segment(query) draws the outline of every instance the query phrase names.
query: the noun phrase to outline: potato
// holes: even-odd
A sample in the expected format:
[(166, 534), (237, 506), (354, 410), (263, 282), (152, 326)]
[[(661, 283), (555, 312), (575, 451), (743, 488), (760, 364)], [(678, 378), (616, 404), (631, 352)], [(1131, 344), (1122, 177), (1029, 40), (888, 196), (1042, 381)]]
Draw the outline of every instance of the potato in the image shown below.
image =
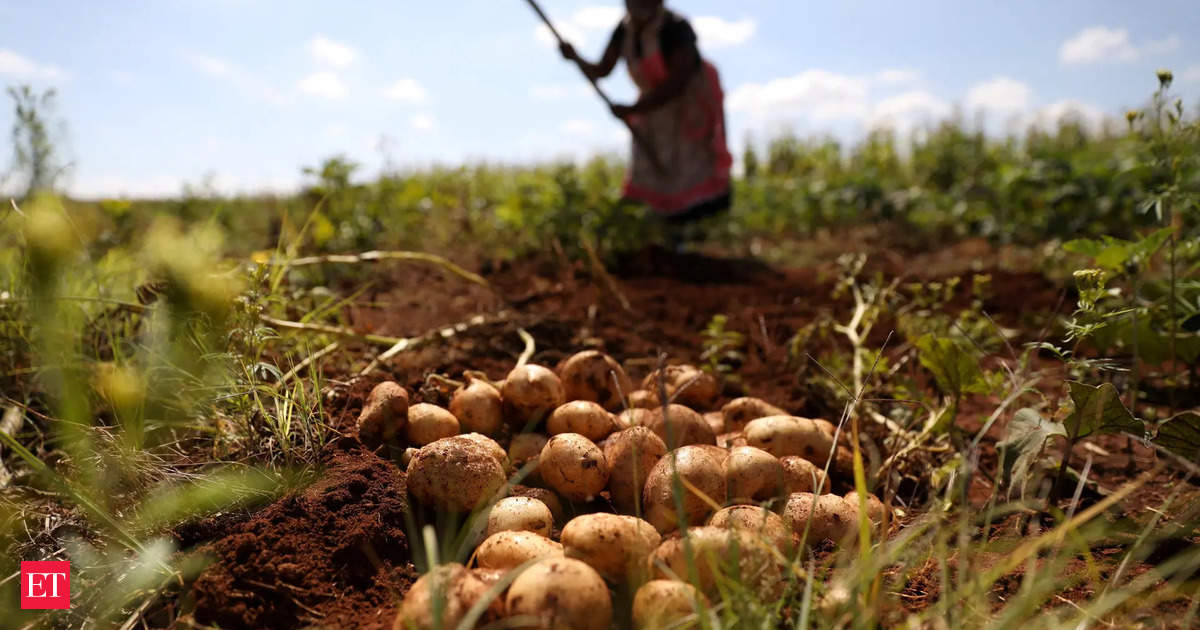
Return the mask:
[(512, 369), (501, 387), (501, 392), (506, 421), (513, 427), (518, 429), (535, 427), (556, 408), (564, 402), (564, 394), (562, 385), (558, 377), (549, 369), (539, 365), (529, 364)]
[(508, 458), (511, 468), (514, 472), (523, 469), (531, 460), (534, 465), (521, 483), (541, 484), (541, 478), (538, 473), (536, 464), (541, 452), (548, 440), (547, 436), (537, 433), (520, 433), (513, 436), (510, 442), (508, 452)]
[(832, 439), (836, 432), (837, 428), (835, 424), (825, 419), (812, 419), (812, 422), (824, 433)]
[(635, 426), (641, 426), (645, 424), (652, 412), (648, 409), (634, 407), (623, 411), (615, 417), (618, 427), (617, 431)]
[(357, 421), (357, 427), (360, 439), (363, 443), (373, 447), (383, 443), (393, 442), (397, 436), (401, 435), (407, 423), (409, 404), (409, 398), (405, 389), (394, 381), (385, 381), (378, 384), (370, 391)]
[(533, 558), (560, 557), (564, 554), (561, 544), (534, 532), (509, 530), (497, 532), (488, 536), (476, 549), (475, 560), (479, 567), (491, 569), (512, 569)]
[(726, 470), (727, 496), (732, 503), (751, 503), (768, 499), (777, 496), (784, 477), (783, 467), (778, 459), (766, 451), (750, 446), (731, 448), (725, 466)]
[(800, 492), (811, 492), (817, 494), (829, 493), (829, 485), (823, 469), (818, 467), (803, 457), (795, 456), (786, 456), (779, 459), (783, 469), (783, 485), (781, 494), (785, 496)]
[(733, 505), (717, 512), (708, 520), (708, 526), (740, 530), (767, 540), (775, 548), (786, 553), (793, 545), (793, 536), (791, 530), (779, 515), (763, 507), (755, 505)]
[(630, 408), (637, 408), (652, 409), (656, 407), (661, 406), (656, 395), (651, 390), (643, 389), (638, 389), (628, 394)]
[[(393, 625), (394, 630), (406, 630), (413, 628), (424, 630), (437, 630), (456, 627), (475, 603), (486, 595), (489, 586), (475, 574), (460, 564), (452, 563), (439, 566), (416, 581), (405, 595), (398, 615)], [(502, 603), (498, 598), (480, 620), (487, 621), (498, 619), (503, 615)], [(436, 608), (440, 608), (440, 625), (437, 618)]]
[(710, 607), (707, 598), (688, 583), (674, 580), (652, 580), (640, 586), (635, 595), (632, 606), (632, 615), (633, 625), (636, 630), (654, 630), (694, 628), (700, 625), (698, 620), (691, 623), (684, 623), (690, 618), (696, 618)]
[(758, 398), (750, 397), (742, 397), (733, 400), (723, 406), (720, 412), (724, 419), (725, 431), (742, 431), (750, 421), (760, 418), (781, 415), (788, 415), (787, 412)]
[(550, 490), (545, 488), (522, 486), (513, 486), (510, 492), (510, 496), (519, 496), (532, 498), (540, 501), (547, 506), (551, 513), (555, 523), (559, 523), (563, 521), (564, 517), (564, 512), (562, 504), (557, 494)]
[(407, 467), (407, 490), (418, 502), (444, 511), (467, 512), (494, 497), (497, 491), (503, 488), (507, 479), (503, 468), (490, 450), (470, 439), (460, 436), (441, 439), (421, 448), (412, 459)]
[(527, 531), (539, 534), (545, 537), (550, 537), (554, 521), (553, 516), (548, 506), (540, 500), (529, 497), (506, 497), (493, 505), (488, 514), (486, 530), (486, 537), (501, 531)]
[(717, 436), (717, 446), (723, 448), (729, 449), (740, 446), (748, 446), (744, 433), (740, 431), (724, 433)]
[(807, 526), (809, 527), (808, 535), (804, 542), (806, 546), (811, 546), (823, 540), (828, 539), (838, 543), (848, 540), (857, 527), (857, 510), (842, 497), (833, 494), (815, 495), (805, 492), (791, 494), (783, 508), (782, 517), (791, 529), (799, 544)]
[(557, 493), (571, 501), (588, 501), (600, 493), (608, 482), (609, 468), (603, 452), (593, 443), (584, 436), (574, 433), (564, 433), (552, 437), (540, 453), (538, 467), (542, 480)]
[[(866, 497), (867, 499), (867, 513), (868, 517), (876, 528), (880, 527), (884, 523), (885, 519), (891, 521), (892, 516), (888, 508), (876, 495), (868, 493)], [(857, 509), (859, 505), (859, 498), (856, 491), (852, 490), (844, 495), (843, 499)]]
[(424, 403), (418, 403), (409, 407), (406, 431), (406, 437), (409, 443), (424, 446), (440, 439), (457, 435), (461, 429), (457, 418), (447, 410), (432, 404)]
[[(720, 393), (719, 385), (713, 376), (691, 365), (674, 365), (663, 368), (661, 372), (667, 395), (672, 402), (703, 410), (710, 408)], [(659, 370), (655, 370), (645, 377), (642, 384), (643, 389), (656, 393), (660, 391)]]
[(744, 431), (748, 444), (766, 451), (777, 457), (792, 456), (800, 456), (822, 466), (829, 456), (833, 445), (832, 439), (817, 427), (812, 420), (791, 416), (770, 416), (754, 420), (747, 424)]
[(643, 426), (638, 426), (613, 434), (606, 442), (603, 450), (610, 471), (608, 487), (612, 501), (619, 511), (633, 513), (640, 500), (646, 478), (662, 456), (666, 454), (667, 450), (665, 443), (651, 430)]
[(565, 396), (568, 401), (589, 401), (597, 403), (607, 410), (614, 411), (623, 407), (622, 394), (629, 395), (633, 390), (632, 383), (622, 367), (612, 357), (595, 350), (589, 350), (575, 354), (564, 361), (560, 366), (558, 372), (562, 383)]
[[(700, 446), (686, 446), (667, 453), (650, 471), (643, 492), (643, 508), (647, 520), (661, 533), (672, 531), (679, 526), (680, 517), (688, 525), (700, 525), (714, 509), (709, 501), (719, 505), (726, 494), (725, 476), (722, 463), (710, 449)], [(673, 481), (676, 474), (696, 489), (683, 488), (683, 515), (677, 513), (673, 490)], [(698, 489), (706, 498), (695, 493)]]
[(660, 407), (651, 410), (651, 414), (646, 418), (645, 425), (653, 431), (671, 448), (695, 444), (716, 444), (716, 435), (709, 426), (698, 413), (683, 405), (672, 404), (664, 408)]
[(686, 536), (666, 540), (652, 554), (650, 560), (653, 576), (658, 578), (692, 580), (691, 565), (695, 567), (695, 586), (708, 596), (718, 596), (718, 575), (729, 575), (749, 585), (756, 586), (765, 597), (779, 596), (783, 587), (782, 568), (765, 539), (738, 529), (705, 526), (688, 529)]
[(584, 562), (569, 558), (553, 558), (538, 562), (520, 574), (512, 583), (506, 596), (506, 614), (510, 617), (529, 614), (539, 619), (537, 628), (581, 630), (609, 630), (613, 614), (611, 596), (604, 581), (598, 573)]
[(594, 442), (600, 441), (615, 430), (615, 422), (611, 414), (598, 404), (590, 401), (572, 401), (559, 406), (551, 414), (546, 422), (546, 428), (550, 436), (565, 433), (577, 433)]
[(508, 467), (508, 462), (507, 454), (497, 441), (479, 433), (466, 433), (456, 437), (474, 442), (487, 450), (496, 460), (503, 467)]
[(707, 412), (701, 415), (707, 424), (708, 423), (715, 435), (719, 435), (725, 432), (725, 422), (723, 417), (720, 412)]
[(661, 535), (647, 522), (633, 516), (603, 513), (594, 513), (579, 516), (571, 520), (563, 529), (561, 539), (566, 557), (584, 561), (608, 581), (615, 583), (639, 584), (647, 578), (647, 558), (661, 544)]
[(462, 430), (466, 432), (474, 432), (489, 436), (496, 435), (503, 423), (503, 411), (501, 393), (489, 383), (468, 376), (466, 384), (454, 393), (449, 404), (449, 410), (458, 420)]

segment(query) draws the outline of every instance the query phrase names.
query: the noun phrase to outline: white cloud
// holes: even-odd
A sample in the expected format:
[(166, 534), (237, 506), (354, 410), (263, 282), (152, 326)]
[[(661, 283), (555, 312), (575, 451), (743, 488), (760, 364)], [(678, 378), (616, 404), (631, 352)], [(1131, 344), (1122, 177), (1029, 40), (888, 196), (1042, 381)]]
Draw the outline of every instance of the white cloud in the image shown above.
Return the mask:
[(234, 69), (231, 63), (219, 58), (199, 53), (185, 53), (185, 58), (196, 70), (207, 75), (220, 78), (228, 77), (234, 74)]
[(328, 138), (335, 139), (340, 139), (346, 137), (349, 128), (343, 123), (336, 122), (328, 124), (325, 128), (325, 134)]
[(421, 131), (432, 131), (436, 126), (436, 121), (432, 116), (425, 114), (419, 114), (411, 116), (410, 120), (410, 125), (415, 129)]
[(306, 47), (309, 53), (317, 63), (339, 68), (344, 68), (352, 64), (358, 58), (358, 53), (352, 46), (331, 40), (323, 35), (319, 34), (309, 40)]
[(866, 79), (819, 70), (808, 70), (794, 76), (776, 79), (763, 84), (749, 83), (738, 87), (730, 93), (727, 102), (732, 111), (743, 112), (762, 118), (784, 115), (803, 115), (822, 120), (863, 118), (868, 112), (867, 101), (868, 88)]
[(228, 82), (238, 89), (255, 99), (278, 104), (288, 100), (277, 89), (257, 76), (224, 59), (206, 54), (191, 52), (183, 52), (182, 56), (186, 62), (199, 72), (208, 76)]
[(1103, 111), (1096, 106), (1071, 99), (1065, 99), (1038, 108), (1023, 118), (1022, 122), (1024, 128), (1033, 127), (1052, 132), (1062, 121), (1075, 121), (1081, 123), (1086, 128), (1095, 132), (1102, 128), (1107, 118)]
[(693, 19), (692, 23), (697, 33), (701, 47), (708, 49), (726, 48), (743, 44), (754, 36), (757, 30), (757, 24), (755, 20), (747, 18), (736, 21), (729, 21), (713, 16), (700, 16)]
[(1017, 113), (1025, 111), (1028, 107), (1032, 96), (1032, 90), (1026, 83), (1007, 77), (998, 77), (973, 85), (967, 92), (965, 103), (967, 110), (971, 112), (982, 110), (998, 113)]
[(915, 70), (905, 69), (886, 69), (875, 74), (874, 78), (876, 82), (887, 85), (894, 85), (915, 83), (920, 80), (921, 74)]
[(587, 96), (592, 89), (582, 82), (567, 84), (538, 84), (530, 87), (529, 93), (531, 100), (542, 102), (557, 102)]
[(949, 103), (926, 91), (916, 90), (907, 92), (886, 98), (873, 106), (867, 125), (873, 128), (891, 128), (902, 134), (910, 131), (919, 126), (932, 124), (948, 115), (951, 109)]
[[(577, 47), (585, 46), (594, 41), (593, 37), (610, 33), (623, 18), (624, 12), (620, 7), (603, 5), (589, 5), (576, 10), (569, 19), (555, 21), (555, 27), (563, 38)], [(549, 28), (539, 23), (534, 29), (534, 37), (540, 43), (547, 46), (553, 46), (557, 43)]]
[(51, 81), (64, 80), (68, 78), (68, 73), (56, 65), (40, 63), (11, 50), (0, 48), (0, 76), (5, 76), (23, 80), (42, 80)]
[(347, 88), (339, 77), (331, 72), (323, 71), (314, 73), (300, 80), (297, 86), (304, 93), (331, 100), (341, 100), (347, 95)]
[(423, 101), (427, 98), (427, 93), (424, 87), (416, 80), (412, 78), (405, 77), (398, 80), (386, 89), (385, 96), (390, 99), (410, 103), (418, 103)]
[(596, 125), (591, 121), (583, 119), (573, 119), (565, 121), (560, 127), (560, 130), (564, 133), (576, 136), (592, 136), (596, 131)]
[(625, 11), (618, 6), (601, 5), (603, 6), (585, 6), (576, 11), (572, 17), (572, 22), (584, 29), (595, 30), (611, 30), (623, 19)]
[(1144, 56), (1150, 56), (1168, 53), (1179, 49), (1181, 42), (1178, 36), (1172, 35), (1137, 46), (1132, 41), (1126, 28), (1110, 28), (1102, 25), (1086, 28), (1064, 42), (1059, 49), (1059, 61), (1065, 65), (1081, 64), (1105, 61), (1132, 61)]

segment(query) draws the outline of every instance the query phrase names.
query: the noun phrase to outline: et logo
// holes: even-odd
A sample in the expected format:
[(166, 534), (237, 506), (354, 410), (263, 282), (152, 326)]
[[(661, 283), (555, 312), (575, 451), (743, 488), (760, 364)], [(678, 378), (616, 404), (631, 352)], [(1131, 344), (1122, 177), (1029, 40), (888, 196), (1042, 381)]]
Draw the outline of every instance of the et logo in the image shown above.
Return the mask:
[(21, 583), (20, 588), (21, 610), (70, 609), (70, 561), (21, 561)]

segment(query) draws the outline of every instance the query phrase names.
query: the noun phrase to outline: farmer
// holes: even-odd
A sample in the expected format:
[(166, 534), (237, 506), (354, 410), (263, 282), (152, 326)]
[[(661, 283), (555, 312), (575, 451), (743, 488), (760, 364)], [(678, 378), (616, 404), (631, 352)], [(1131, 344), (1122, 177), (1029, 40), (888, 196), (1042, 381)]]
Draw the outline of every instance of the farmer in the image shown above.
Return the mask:
[(638, 131), (645, 142), (634, 142), (632, 160), (623, 189), (625, 198), (647, 204), (670, 225), (680, 226), (727, 209), (730, 204), (730, 170), (732, 159), (726, 144), (722, 90), (716, 68), (700, 56), (695, 33), (686, 19), (666, 9), (662, 0), (626, 0), (627, 15), (617, 26), (600, 61), (594, 64), (582, 59), (570, 44), (564, 42), (559, 48), (564, 58), (576, 62), (584, 73), (595, 80), (611, 74), (618, 60), (623, 58), (639, 92), (639, 99), (632, 105), (613, 104), (612, 113)]

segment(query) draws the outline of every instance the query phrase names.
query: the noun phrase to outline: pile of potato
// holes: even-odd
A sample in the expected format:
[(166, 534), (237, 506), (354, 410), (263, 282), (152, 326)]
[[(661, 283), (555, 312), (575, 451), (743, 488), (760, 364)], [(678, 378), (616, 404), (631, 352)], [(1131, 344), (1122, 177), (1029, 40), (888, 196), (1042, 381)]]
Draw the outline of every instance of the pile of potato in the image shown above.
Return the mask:
[[(649, 374), (636, 390), (619, 362), (601, 352), (585, 351), (570, 357), (554, 370), (532, 364), (515, 367), (501, 384), (470, 377), (452, 396), (447, 409), (427, 403), (410, 404), (405, 389), (392, 381), (373, 388), (357, 422), (360, 439), (367, 445), (404, 446), (409, 496), (424, 507), (441, 512), (486, 514), (470, 566), (446, 564), (422, 577), (405, 597), (396, 628), (430, 628), (453, 627), (513, 569), (524, 568), (484, 610), (481, 622), (506, 618), (517, 627), (602, 629), (613, 623), (611, 588), (633, 593), (632, 621), (637, 628), (679, 627), (703, 612), (716, 593), (716, 576), (733, 574), (773, 598), (784, 587), (784, 560), (802, 545), (851, 542), (858, 525), (859, 496), (832, 494), (832, 480), (825, 478), (826, 459), (835, 478), (848, 476), (849, 450), (835, 443), (835, 426), (824, 420), (796, 417), (757, 398), (738, 398), (714, 410), (721, 391), (714, 377), (691, 366), (671, 366)], [(884, 504), (872, 495), (867, 502), (869, 519), (878, 527), (890, 517)], [(521, 488), (511, 481), (519, 470), (527, 474)]]

